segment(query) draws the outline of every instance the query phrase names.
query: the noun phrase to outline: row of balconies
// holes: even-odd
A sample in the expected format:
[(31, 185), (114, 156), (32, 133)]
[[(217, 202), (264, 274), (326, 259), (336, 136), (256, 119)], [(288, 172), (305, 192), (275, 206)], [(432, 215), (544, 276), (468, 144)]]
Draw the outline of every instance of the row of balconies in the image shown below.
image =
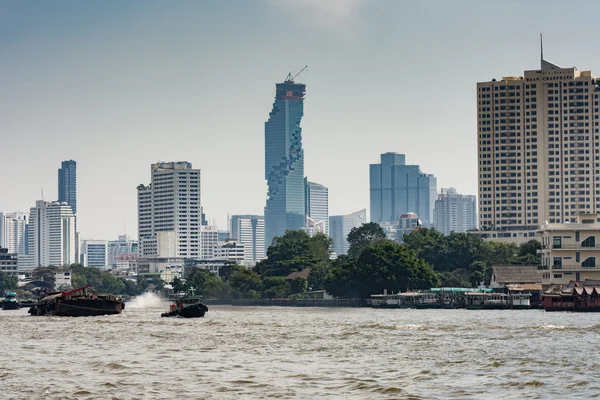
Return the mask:
[(600, 244), (592, 245), (583, 245), (580, 243), (576, 243), (578, 244), (572, 244), (550, 245), (544, 245), (542, 249), (566, 250), (578, 249), (581, 250), (591, 250), (600, 249)]
[(600, 270), (600, 265), (591, 266), (589, 267), (585, 267), (581, 265), (554, 265), (552, 266), (540, 266), (539, 265), (538, 270), (549, 270), (576, 271), (599, 270)]

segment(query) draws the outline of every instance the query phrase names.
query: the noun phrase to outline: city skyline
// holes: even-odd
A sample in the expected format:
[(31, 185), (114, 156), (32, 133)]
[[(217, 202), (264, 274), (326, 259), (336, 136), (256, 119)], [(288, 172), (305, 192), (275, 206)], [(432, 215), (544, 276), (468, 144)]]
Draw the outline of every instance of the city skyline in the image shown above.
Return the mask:
[[(7, 3), (0, 5), (4, 31), (0, 43), (6, 56), (0, 80), (5, 92), (0, 130), (5, 148), (28, 150), (29, 159), (23, 164), (23, 150), (4, 153), (3, 166), (20, 165), (10, 172), (14, 190), (0, 192), (0, 212), (26, 212), (43, 190), (48, 201), (58, 200), (56, 169), (61, 160), (75, 159), (78, 163), (78, 228), (83, 238), (110, 239), (124, 233), (136, 234), (136, 185), (147, 181), (147, 165), (160, 161), (187, 160), (203, 171), (204, 210), (210, 221), (225, 229), (227, 214), (262, 214), (265, 198), (263, 143), (264, 110), (272, 104), (272, 88), (288, 74), (308, 64), (308, 71), (297, 79), (309, 87), (303, 124), (306, 176), (329, 187), (330, 213), (343, 215), (369, 206), (367, 165), (376, 162), (380, 153), (395, 150), (438, 178), (438, 187), (455, 186), (460, 193), (477, 194), (476, 98), (476, 83), (538, 67), (539, 60), (539, 32), (545, 32), (545, 56), (560, 66), (575, 64), (579, 70), (598, 70), (600, 56), (583, 50), (591, 41), (574, 43), (551, 28), (576, 15), (581, 24), (569, 26), (574, 34), (585, 38), (585, 28), (600, 7), (592, 4), (585, 16), (570, 8), (560, 17), (532, 2), (522, 2), (519, 16), (493, 5), (459, 1), (452, 4), (389, 2), (295, 2), (295, 6), (269, 1), (253, 3), (231, 2), (208, 5), (183, 2), (177, 7), (152, 1), (141, 5), (110, 2), (90, 4), (57, 1), (50, 4)], [(226, 118), (232, 92), (243, 107), (237, 108), (235, 118)], [(508, 34), (500, 22), (509, 17), (517, 24)], [(288, 57), (278, 57), (276, 47), (293, 48)], [(413, 43), (410, 32), (424, 32), (423, 41)], [(456, 14), (452, 22), (444, 19), (450, 9)], [(531, 23), (527, 16), (535, 12), (540, 21)], [(232, 188), (227, 176), (236, 176), (236, 186)]]

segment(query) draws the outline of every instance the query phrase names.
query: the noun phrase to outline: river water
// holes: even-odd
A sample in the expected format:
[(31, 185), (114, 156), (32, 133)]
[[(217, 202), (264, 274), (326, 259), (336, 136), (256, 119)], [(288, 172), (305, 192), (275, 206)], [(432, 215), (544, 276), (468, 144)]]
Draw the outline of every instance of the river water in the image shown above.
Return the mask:
[(26, 309), (0, 312), (0, 399), (251, 399), (255, 398), (310, 399), (318, 398), (349, 399), (389, 398), (394, 399), (592, 398), (600, 396), (600, 314), (547, 313), (540, 310), (515, 311), (423, 310), (383, 310), (340, 308), (301, 308), (213, 306), (204, 319), (159, 318), (169, 305), (148, 304), (145, 308), (128, 307), (121, 315), (87, 318), (29, 317)]

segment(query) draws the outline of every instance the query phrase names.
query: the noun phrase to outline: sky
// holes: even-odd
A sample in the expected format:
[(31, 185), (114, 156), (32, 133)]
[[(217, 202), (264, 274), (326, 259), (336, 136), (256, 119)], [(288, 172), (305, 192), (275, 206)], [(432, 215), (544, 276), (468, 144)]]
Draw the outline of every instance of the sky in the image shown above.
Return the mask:
[(288, 73), (308, 67), (295, 81), (307, 84), (302, 126), (305, 172), (309, 179), (329, 187), (329, 215), (345, 214), (369, 207), (368, 164), (377, 163), (382, 152), (405, 153), (407, 162), (438, 178), (438, 188), (454, 186), (463, 194), (477, 194), (476, 83), (506, 76), (523, 76), (523, 71), (539, 68), (539, 33), (544, 32), (544, 58), (561, 66), (600, 71), (600, 53), (596, 51), (596, 32), (600, 3), (533, 0), (458, 0), (454, 1), (340, 0), (100, 1), (0, 1), (0, 212), (28, 211), (42, 195), (50, 201), (57, 199), (57, 171), (62, 160), (75, 159), (78, 167), (78, 227), (81, 239), (114, 239), (123, 232), (137, 237), (137, 184), (150, 182), (150, 165), (158, 161), (187, 161), (202, 170), (202, 204), (210, 222), (227, 229), (227, 214), (262, 214), (266, 196), (264, 169), (264, 124), (272, 107), (276, 83), (284, 80)]

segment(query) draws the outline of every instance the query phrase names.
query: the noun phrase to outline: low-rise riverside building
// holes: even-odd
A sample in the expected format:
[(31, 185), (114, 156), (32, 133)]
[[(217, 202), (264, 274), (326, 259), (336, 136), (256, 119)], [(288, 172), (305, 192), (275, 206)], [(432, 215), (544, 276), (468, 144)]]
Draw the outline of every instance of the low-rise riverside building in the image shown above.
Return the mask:
[(600, 223), (596, 223), (599, 214), (578, 214), (576, 223), (555, 223), (542, 225), (538, 231), (538, 235), (541, 239), (542, 247), (540, 251), (541, 259), (542, 285), (560, 284), (565, 285), (571, 281), (600, 280)]
[(16, 253), (9, 253), (7, 248), (0, 248), (0, 271), (8, 275), (14, 276), (18, 276), (18, 258)]

